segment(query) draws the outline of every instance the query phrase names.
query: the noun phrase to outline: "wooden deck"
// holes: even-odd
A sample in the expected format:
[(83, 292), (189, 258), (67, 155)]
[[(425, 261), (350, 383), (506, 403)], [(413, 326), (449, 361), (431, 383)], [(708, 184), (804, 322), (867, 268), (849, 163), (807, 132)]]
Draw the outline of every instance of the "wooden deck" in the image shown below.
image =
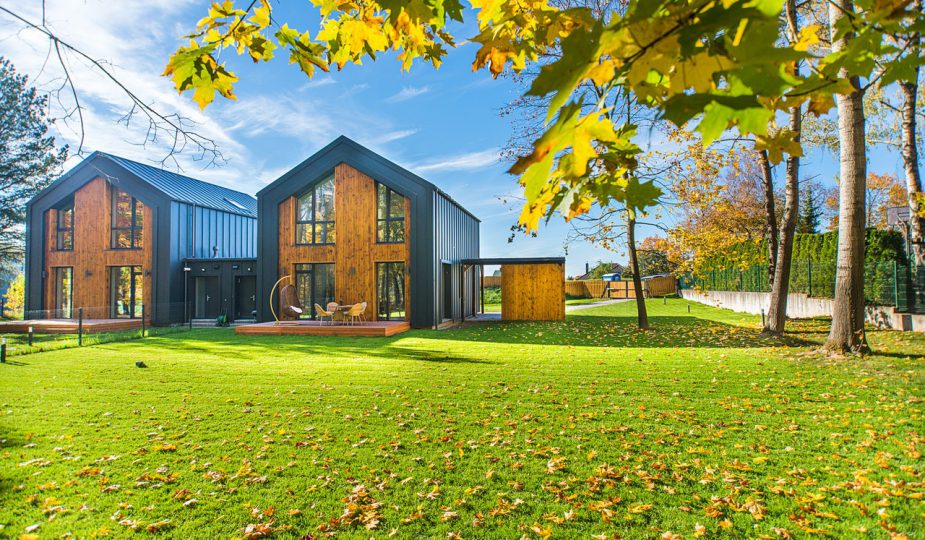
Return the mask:
[[(7, 333), (28, 333), (28, 328), (32, 326), (36, 334), (72, 334), (78, 332), (78, 321), (74, 319), (33, 319), (35, 320), (7, 321), (0, 322), (0, 334)], [(98, 333), (120, 331), (141, 328), (141, 319), (83, 319), (83, 333)]]
[(353, 325), (322, 323), (315, 321), (284, 321), (277, 323), (271, 322), (252, 324), (246, 324), (235, 327), (235, 333), (245, 335), (304, 335), (327, 336), (352, 336), (385, 337), (395, 335), (410, 330), (410, 324), (406, 321), (373, 321), (360, 323)]

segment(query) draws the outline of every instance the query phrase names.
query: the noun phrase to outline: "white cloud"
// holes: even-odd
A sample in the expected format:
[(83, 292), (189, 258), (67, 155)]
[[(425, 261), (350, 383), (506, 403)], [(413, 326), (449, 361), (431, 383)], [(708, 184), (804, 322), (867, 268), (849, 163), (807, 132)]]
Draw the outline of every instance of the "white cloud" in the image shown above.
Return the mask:
[(300, 92), (336, 84), (336, 80), (330, 77), (317, 77), (317, 76), (308, 82), (300, 86), (298, 89)]
[(500, 151), (496, 148), (485, 150), (438, 158), (432, 160), (410, 165), (409, 169), (421, 173), (436, 171), (444, 172), (447, 171), (478, 170), (500, 163)]
[[(341, 107), (331, 107), (329, 94), (336, 79), (329, 77), (317, 78), (288, 93), (277, 85), (258, 91), (253, 84), (239, 89), (239, 101), (218, 100), (202, 112), (188, 94), (178, 95), (169, 79), (161, 76), (166, 61), (203, 8), (197, 0), (84, 0), (47, 0), (46, 7), (48, 25), (65, 41), (104, 63), (124, 85), (158, 112), (180, 115), (194, 123), (194, 131), (215, 141), (227, 162), (208, 168), (194, 148), (177, 155), (177, 163), (166, 162), (167, 168), (181, 167), (183, 173), (251, 194), (342, 133), (374, 147), (413, 135), (415, 130), (398, 130), (387, 120), (361, 106), (345, 104), (366, 87), (357, 84), (337, 94)], [(138, 115), (128, 127), (117, 122), (131, 108), (132, 102), (111, 80), (73, 53), (66, 53), (68, 68), (76, 82), (84, 115), (85, 151), (101, 150), (146, 163), (155, 163), (169, 154), (170, 137), (162, 132), (156, 141), (147, 140), (148, 121)], [(50, 45), (44, 35), (0, 14), (0, 48), (22, 74), (26, 74), (40, 91), (51, 92), (60, 85), (64, 74), (53, 57), (46, 62)], [(71, 103), (63, 93), (64, 106), (52, 100), (50, 116), (58, 118), (53, 133), (75, 153), (80, 140), (75, 121), (62, 119)], [(13, 11), (33, 21), (41, 20), (41, 3), (19, 3)], [(291, 138), (278, 146), (281, 150), (265, 156), (266, 144), (255, 144), (258, 138), (281, 138)], [(81, 158), (73, 155), (68, 165), (75, 165)]]
[(411, 129), (409, 130), (398, 130), (385, 133), (373, 140), (373, 144), (379, 145), (410, 137), (419, 131), (415, 129)]
[(427, 85), (422, 87), (405, 87), (400, 91), (386, 99), (386, 102), (391, 103), (397, 103), (402, 102), (427, 93), (431, 90)]

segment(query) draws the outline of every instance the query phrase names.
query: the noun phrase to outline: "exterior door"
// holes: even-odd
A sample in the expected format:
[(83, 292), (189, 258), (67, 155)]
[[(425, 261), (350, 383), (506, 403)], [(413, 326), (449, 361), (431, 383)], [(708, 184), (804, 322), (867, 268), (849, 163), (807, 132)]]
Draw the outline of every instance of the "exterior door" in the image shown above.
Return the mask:
[(256, 276), (239, 276), (235, 278), (235, 289), (234, 293), (235, 303), (235, 320), (242, 319), (251, 319), (255, 317), (256, 303)]
[(220, 298), (220, 285), (218, 276), (196, 276), (194, 279), (194, 318), (205, 319), (217, 318), (220, 314), (221, 299)]
[(452, 278), (452, 264), (442, 263), (442, 270), (443, 302), (442, 317), (444, 320), (452, 318), (453, 309)]

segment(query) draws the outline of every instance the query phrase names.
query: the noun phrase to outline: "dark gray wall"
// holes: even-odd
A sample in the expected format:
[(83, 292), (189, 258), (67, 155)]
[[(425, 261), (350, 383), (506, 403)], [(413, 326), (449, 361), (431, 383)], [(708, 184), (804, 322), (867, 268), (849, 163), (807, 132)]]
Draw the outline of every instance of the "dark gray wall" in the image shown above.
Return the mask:
[[(473, 294), (475, 272), (469, 272), (465, 284), (462, 280), (460, 259), (479, 257), (479, 221), (452, 201), (443, 193), (435, 192), (434, 237), (436, 258), (433, 271), (435, 287), (434, 294), (434, 320), (439, 322), (441, 318), (445, 287), (449, 286), (452, 292), (452, 305), (449, 311), (452, 319), (457, 320), (463, 317), (462, 309), (463, 305), (462, 296)], [(452, 271), (450, 284), (444, 283), (443, 266), (444, 262), (450, 262)], [(472, 308), (465, 316), (474, 315)]]
[(221, 311), (227, 315), (230, 321), (234, 321), (235, 291), (235, 278), (243, 276), (256, 276), (257, 270), (256, 259), (252, 258), (245, 259), (186, 259), (183, 264), (191, 270), (184, 277), (184, 287), (188, 287), (186, 296), (189, 304), (188, 309), (191, 314), (194, 306), (194, 284), (193, 280), (195, 276), (214, 276), (219, 278), (221, 297)]

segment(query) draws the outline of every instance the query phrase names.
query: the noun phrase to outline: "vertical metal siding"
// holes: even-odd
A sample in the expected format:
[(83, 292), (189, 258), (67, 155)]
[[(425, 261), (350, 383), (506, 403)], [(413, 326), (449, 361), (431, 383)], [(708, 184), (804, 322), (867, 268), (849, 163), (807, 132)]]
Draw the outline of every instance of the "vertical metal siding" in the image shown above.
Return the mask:
[[(178, 259), (247, 259), (256, 257), (256, 219), (240, 215), (174, 202), (175, 212), (172, 208), (171, 217), (175, 226), (172, 232), (172, 239)], [(219, 247), (217, 254), (213, 255), (212, 246)]]
[(471, 273), (467, 277), (467, 283), (463, 283), (460, 274), (461, 269), (460, 260), (466, 258), (479, 258), (479, 222), (441, 193), (435, 191), (434, 218), (435, 259), (434, 278), (438, 285), (435, 289), (435, 320), (439, 321), (442, 314), (442, 305), (444, 301), (444, 290), (442, 264), (448, 261), (451, 265), (451, 279), (449, 285), (451, 289), (452, 303), (449, 312), (452, 319), (462, 319), (461, 293), (469, 294)]

